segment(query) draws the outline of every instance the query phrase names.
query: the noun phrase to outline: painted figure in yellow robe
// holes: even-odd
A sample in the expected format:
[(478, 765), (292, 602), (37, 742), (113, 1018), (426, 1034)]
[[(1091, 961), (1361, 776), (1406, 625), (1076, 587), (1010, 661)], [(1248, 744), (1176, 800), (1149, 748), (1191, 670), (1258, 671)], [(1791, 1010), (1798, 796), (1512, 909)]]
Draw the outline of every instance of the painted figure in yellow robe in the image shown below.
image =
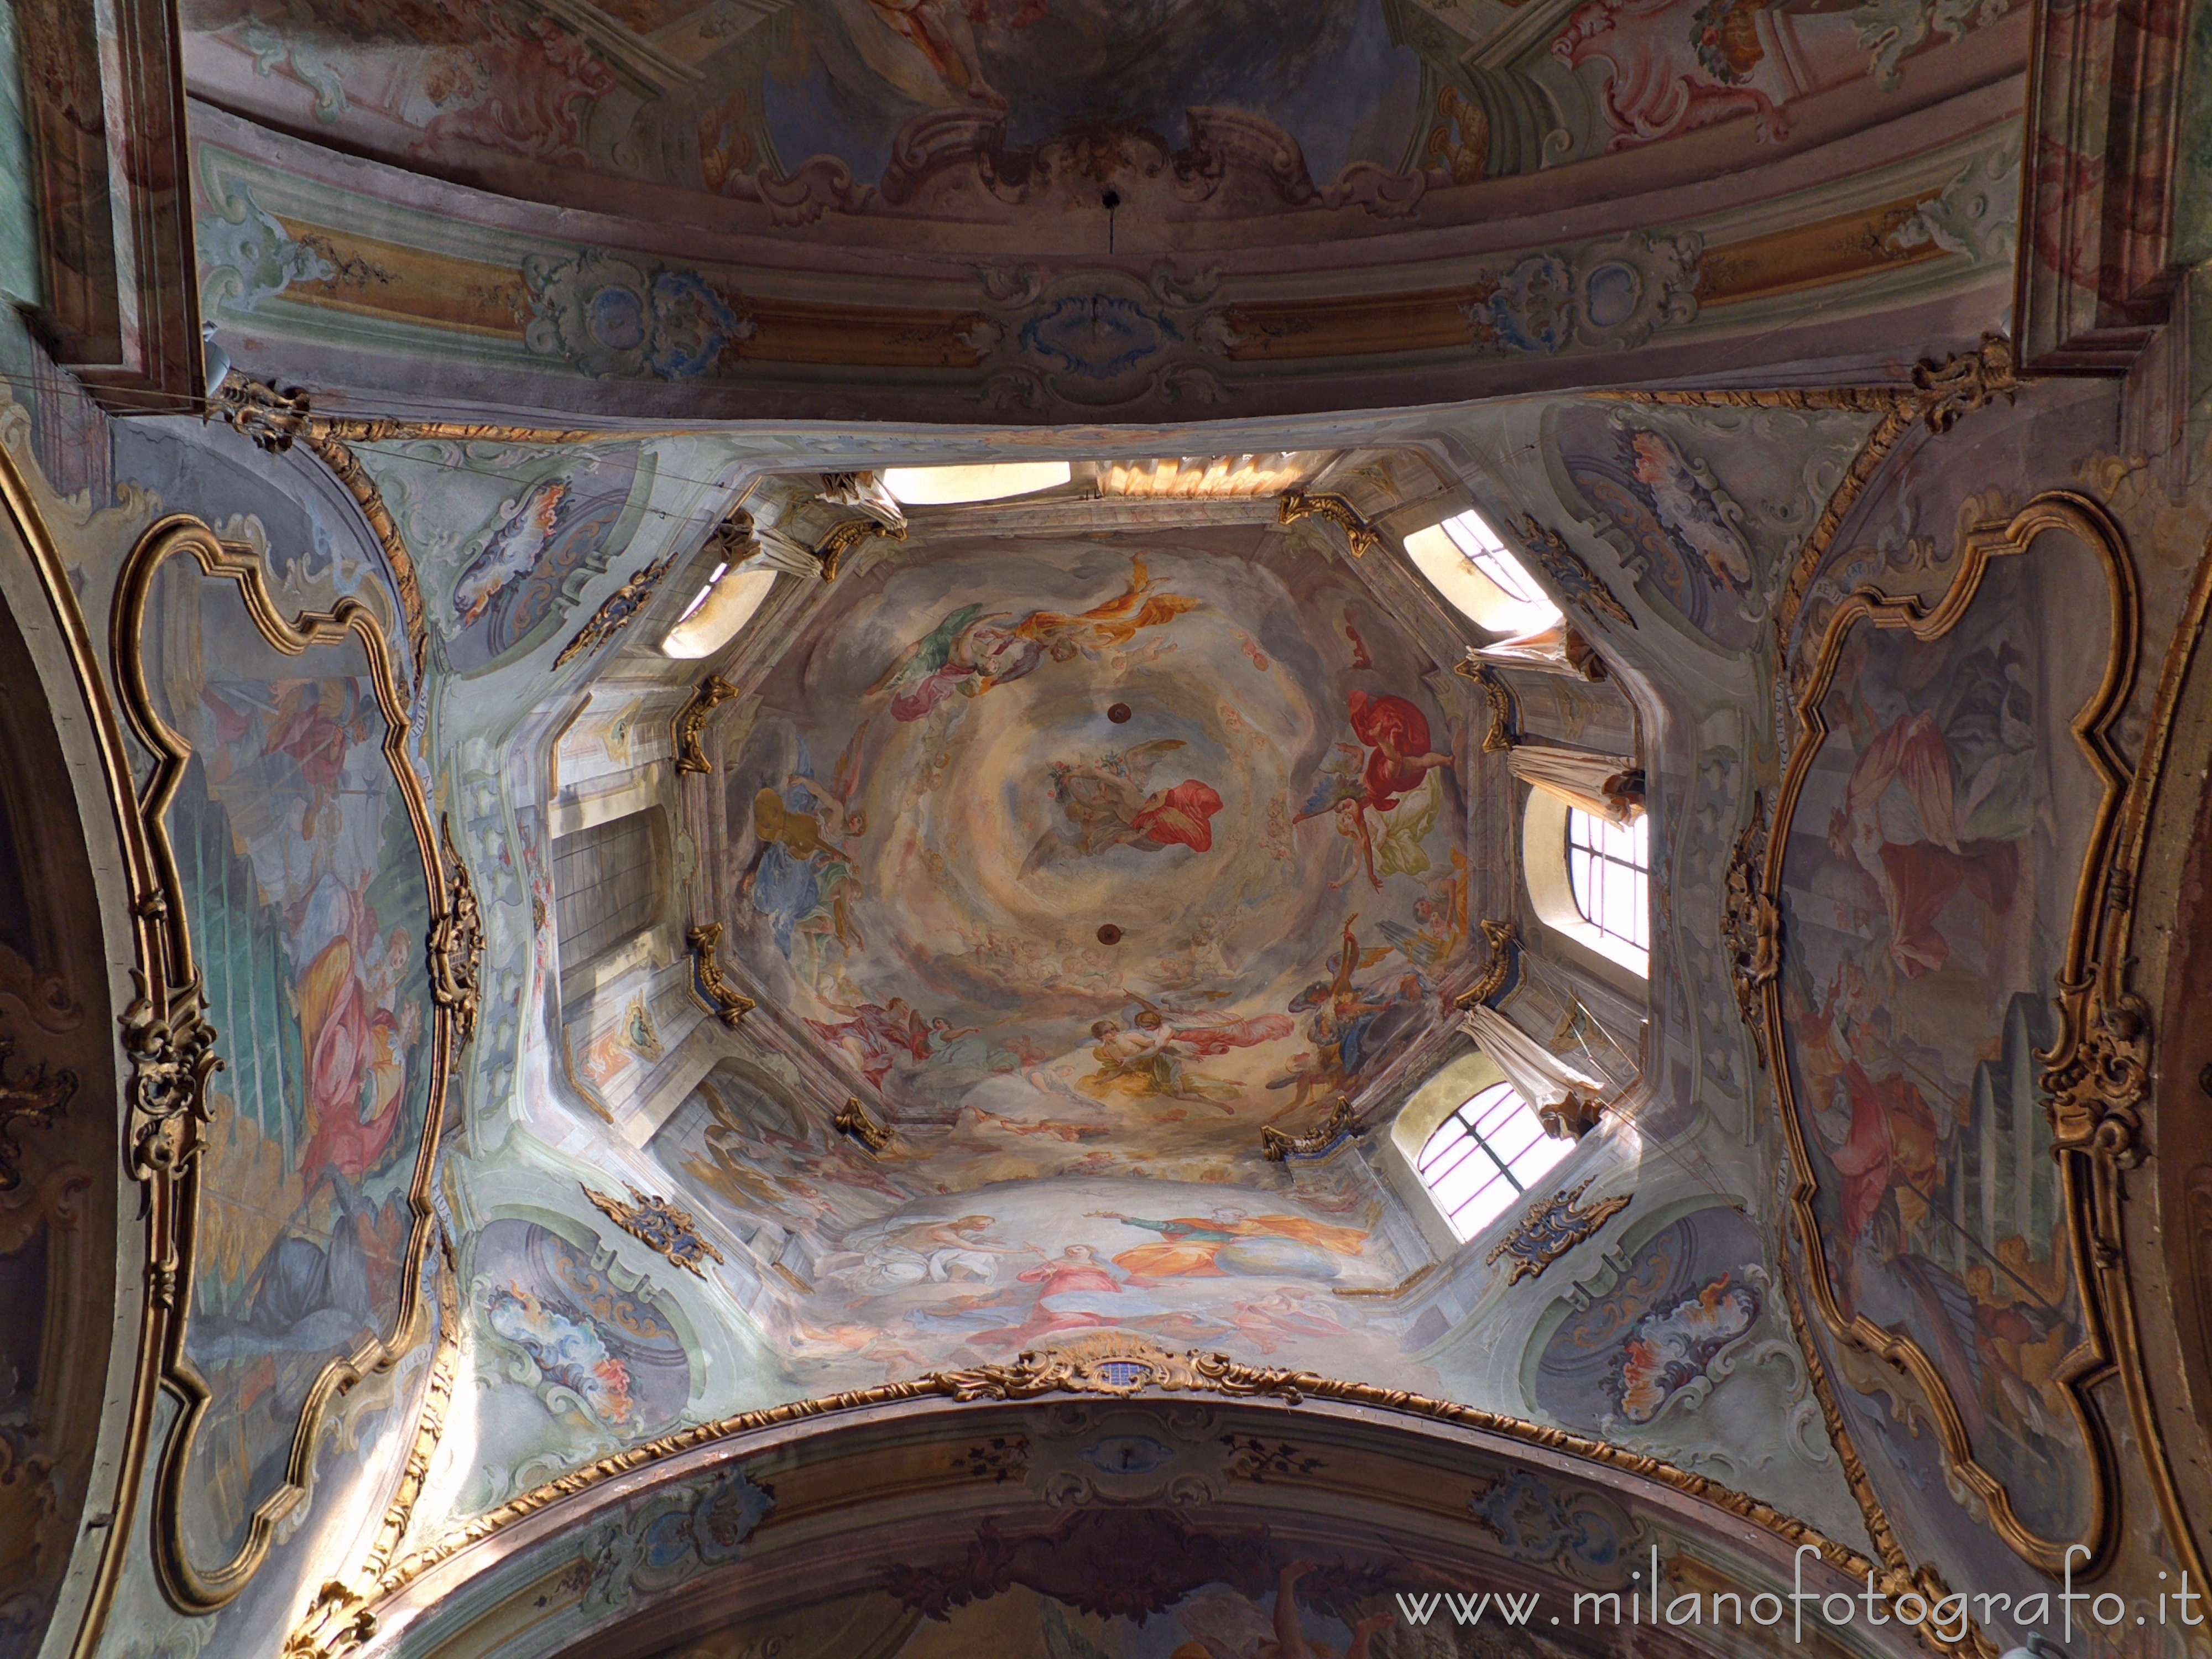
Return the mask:
[(1127, 590), (1079, 615), (1037, 610), (1017, 623), (1014, 631), (1018, 636), (1042, 645), (1055, 661), (1066, 661), (1095, 650), (1127, 647), (1142, 629), (1162, 626), (1200, 606), (1196, 597), (1159, 591), (1143, 558), (1134, 559)]
[(1360, 1255), (1368, 1236), (1365, 1231), (1285, 1214), (1250, 1215), (1237, 1206), (1217, 1206), (1208, 1218), (1182, 1217), (1154, 1221), (1114, 1212), (1089, 1212), (1097, 1218), (1110, 1219), (1160, 1235), (1160, 1242), (1136, 1246), (1113, 1257), (1114, 1263), (1139, 1281), (1175, 1277), (1335, 1277), (1339, 1258)]
[(1208, 1103), (1231, 1112), (1242, 1091), (1233, 1083), (1206, 1075), (1186, 1063), (1193, 1056), (1163, 1024), (1157, 1014), (1139, 1015), (1138, 1029), (1126, 1029), (1109, 1018), (1095, 1022), (1091, 1031), (1097, 1042), (1091, 1052), (1099, 1069), (1076, 1080), (1076, 1088), (1096, 1100), (1164, 1098)]

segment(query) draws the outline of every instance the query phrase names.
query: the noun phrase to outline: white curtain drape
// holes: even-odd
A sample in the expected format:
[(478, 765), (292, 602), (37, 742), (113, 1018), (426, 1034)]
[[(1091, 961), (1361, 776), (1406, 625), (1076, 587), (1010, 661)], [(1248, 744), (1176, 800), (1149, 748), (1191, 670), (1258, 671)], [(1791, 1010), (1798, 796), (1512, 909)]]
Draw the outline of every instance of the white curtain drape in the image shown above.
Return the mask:
[(872, 471), (823, 474), (823, 486), (820, 499), (832, 505), (852, 507), (870, 514), (888, 528), (901, 529), (907, 524), (902, 508), (877, 473)]
[(1479, 1003), (1462, 1014), (1461, 1028), (1498, 1067), (1508, 1083), (1551, 1127), (1571, 1094), (1586, 1105), (1604, 1095), (1606, 1085), (1551, 1051), (1495, 1009)]
[(1572, 626), (1563, 620), (1535, 631), (1468, 650), (1470, 660), (1522, 667), (1593, 681), (1604, 679), (1607, 672), (1601, 657)]
[(766, 567), (802, 577), (819, 578), (823, 565), (810, 548), (771, 526), (757, 526), (753, 531), (748, 552)]
[(1642, 771), (1632, 758), (1523, 743), (1512, 747), (1506, 757), (1510, 775), (1581, 810), (1616, 823), (1630, 823), (1643, 810), (1644, 780)]

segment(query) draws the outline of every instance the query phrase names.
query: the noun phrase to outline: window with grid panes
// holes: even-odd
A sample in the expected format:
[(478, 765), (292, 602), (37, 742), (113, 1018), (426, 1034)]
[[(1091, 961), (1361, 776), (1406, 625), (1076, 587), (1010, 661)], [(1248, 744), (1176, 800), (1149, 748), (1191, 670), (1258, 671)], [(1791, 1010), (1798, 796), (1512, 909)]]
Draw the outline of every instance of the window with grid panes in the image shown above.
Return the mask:
[(1508, 1085), (1501, 1082), (1484, 1088), (1453, 1112), (1430, 1136), (1419, 1158), (1417, 1173), (1461, 1240), (1470, 1238), (1510, 1208), (1566, 1155), (1575, 1143), (1547, 1135), (1532, 1107)]
[(1585, 919), (1603, 933), (1640, 951), (1649, 950), (1649, 817), (1640, 813), (1628, 824), (1619, 824), (1579, 810), (1569, 810), (1565, 830), (1567, 866), (1575, 903)]

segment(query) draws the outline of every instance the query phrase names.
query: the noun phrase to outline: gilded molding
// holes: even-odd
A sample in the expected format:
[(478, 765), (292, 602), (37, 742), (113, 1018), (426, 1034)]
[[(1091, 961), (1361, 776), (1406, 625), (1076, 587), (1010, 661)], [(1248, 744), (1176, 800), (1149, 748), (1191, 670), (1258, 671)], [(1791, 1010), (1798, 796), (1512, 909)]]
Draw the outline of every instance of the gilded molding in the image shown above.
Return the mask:
[(1333, 1287), (1331, 1292), (1334, 1297), (1358, 1299), (1374, 1298), (1395, 1299), (1408, 1294), (1426, 1282), (1442, 1269), (1442, 1263), (1431, 1261), (1423, 1264), (1395, 1285), (1379, 1287)]
[(695, 986), (716, 1017), (726, 1026), (736, 1030), (745, 1014), (757, 1008), (757, 1000), (740, 993), (728, 982), (720, 965), (717, 951), (724, 925), (719, 921), (695, 925), (687, 931), (686, 940), (693, 958)]
[(186, 1613), (210, 1613), (234, 1600), (264, 1560), (278, 1528), (306, 1503), (326, 1408), (366, 1375), (386, 1369), (420, 1340), (428, 1314), (422, 1297), (422, 1265), (436, 1232), (429, 1197), (454, 1041), (454, 1009), (437, 1005), (424, 1121), (408, 1198), (412, 1221), (392, 1328), (323, 1366), (300, 1406), (283, 1483), (252, 1512), (243, 1545), (230, 1559), (210, 1570), (190, 1560), (179, 1518), (195, 1438), (211, 1401), (207, 1386), (185, 1352), (198, 1212), (199, 1129), (207, 1120), (206, 1079), (219, 1066), (166, 819), (192, 750), (160, 714), (140, 647), (154, 577), (170, 557), (191, 556), (204, 580), (230, 581), (257, 632), (284, 656), (350, 641), (362, 651), (386, 732), (380, 749), (415, 834), (434, 925), (445, 917), (447, 897), (421, 784), (407, 757), (410, 722), (380, 623), (357, 598), (343, 598), (328, 611), (283, 616), (252, 548), (222, 541), (198, 520), (175, 514), (149, 526), (123, 563), (110, 613), (109, 663), (125, 718), (155, 763), (133, 806), (145, 854), (132, 872), (132, 911), (143, 922), (138, 996), (122, 1018), (124, 1043), (131, 1057), (129, 1152), (132, 1174), (147, 1185), (146, 1300), (150, 1371), (141, 1386), (167, 1391), (179, 1405), (155, 1468), (151, 1546), (157, 1581), (170, 1602)]
[(1492, 722), (1480, 744), (1481, 753), (1507, 752), (1514, 746), (1515, 708), (1512, 693), (1492, 665), (1481, 661), (1464, 660), (1453, 664), (1454, 673), (1479, 685), (1487, 699)]
[(2009, 404), (2014, 400), (2020, 385), (2013, 343), (2005, 334), (1985, 332), (1978, 349), (1938, 359), (1923, 359), (1913, 370), (1913, 386), (1926, 397), (1920, 414), (1930, 432), (1939, 434), (1948, 432), (1963, 415), (1980, 409), (2001, 396)]
[[(133, 1178), (153, 1188), (155, 1198), (167, 1200), (166, 1185), (183, 1174), (198, 1151), (198, 1127), (208, 1121), (207, 1079), (225, 1063), (213, 1053), (217, 1030), (204, 1017), (205, 1003), (197, 975), (184, 985), (168, 988), (159, 1006), (149, 994), (143, 972), (132, 970), (140, 994), (120, 1017), (123, 1045), (132, 1063), (126, 1089), (129, 1109), (126, 1139), (130, 1171)], [(173, 1278), (176, 1265), (173, 1259), (156, 1266)]]
[(442, 1262), (438, 1293), (440, 1337), (410, 1448), (394, 1492), (368, 1552), (352, 1574), (325, 1583), (310, 1603), (300, 1623), (289, 1632), (280, 1659), (330, 1659), (356, 1649), (376, 1632), (376, 1619), (368, 1606), (410, 1525), (441, 1439), (459, 1366), (461, 1339), (456, 1271), (450, 1239), (441, 1233), (440, 1246)]
[(1547, 1267), (1577, 1245), (1595, 1236), (1610, 1218), (1630, 1205), (1631, 1194), (1609, 1195), (1584, 1208), (1577, 1206), (1593, 1176), (1571, 1188), (1534, 1201), (1519, 1223), (1486, 1255), (1488, 1265), (1509, 1257), (1511, 1265), (1508, 1285), (1540, 1275)]
[[(350, 432), (378, 423), (334, 420), (313, 415), (307, 393), (299, 388), (280, 391), (270, 384), (234, 378), (226, 380), (212, 402), (211, 411), (264, 449), (276, 453), (289, 449), (295, 441), (315, 456), (352, 496), (383, 553), (405, 617), (410, 659), (419, 674), (427, 647), (426, 609), (412, 556), (375, 483), (344, 441)], [(426, 433), (394, 434), (389, 435), (430, 435)]]
[(233, 376), (225, 379), (210, 400), (210, 410), (267, 452), (283, 453), (309, 432), (312, 418), (310, 395), (301, 387), (281, 389), (269, 383)]
[(888, 1146), (893, 1138), (891, 1130), (872, 1119), (859, 1096), (849, 1097), (833, 1119), (833, 1127), (859, 1141), (872, 1152), (879, 1153)]
[(625, 1201), (580, 1182), (588, 1200), (618, 1226), (678, 1266), (706, 1279), (705, 1260), (721, 1265), (726, 1259), (714, 1244), (697, 1232), (696, 1218), (665, 1197), (646, 1194), (634, 1186), (628, 1187), (632, 1202)]
[(1843, 410), (1873, 413), (1889, 410), (1900, 397), (1911, 397), (1905, 388), (1893, 385), (1850, 386), (1613, 389), (1595, 391), (1583, 395), (1611, 401), (1694, 407), (1778, 409), (1800, 410)]
[[(2209, 542), (2197, 560), (2195, 577), (2164, 659), (2105, 894), (2100, 962), (2113, 963), (2112, 983), (2123, 991), (2133, 969), (2131, 942), (2136, 916), (2129, 872), (2142, 868), (2155, 805), (2171, 769), (2182, 789), (2192, 791), (2199, 781), (2189, 770), (2167, 766), (2175, 716), (2212, 612), (2212, 542)], [(2118, 1212), (2124, 1201), (2118, 1161), (2107, 1158), (2093, 1162), (2092, 1212), (2097, 1291), (2111, 1328), (2110, 1347), (2124, 1359), (2118, 1368), (2132, 1424), (2150, 1473), (2167, 1540), (2184, 1565), (2200, 1583), (2210, 1579), (2197, 1534), (2176, 1486), (2172, 1462), (2143, 1366), (2127, 1249)], [(2197, 1077), (2200, 1092), (2212, 1096), (2212, 1066)]]
[(1752, 816), (1735, 843), (1725, 874), (1720, 927), (1723, 946), (1728, 955), (1740, 1015), (1751, 1031), (1759, 1063), (1765, 1069), (1769, 1060), (1765, 1029), (1759, 1016), (1762, 988), (1775, 979), (1780, 971), (1780, 911), (1764, 885), (1769, 836), (1764, 792), (1754, 793)]
[(8, 1075), (15, 1047), (13, 1038), (0, 1037), (0, 1193), (15, 1188), (21, 1180), (18, 1162), (21, 1149), (15, 1136), (23, 1129), (49, 1127), (65, 1109), (79, 1086), (80, 1078), (73, 1068), (53, 1070), (43, 1060), (15, 1077)]
[(675, 427), (659, 429), (568, 428), (542, 428), (499, 422), (471, 422), (384, 416), (314, 416), (309, 424), (310, 432), (349, 443), (374, 443), (399, 441), (435, 441), (540, 446), (567, 446), (693, 434), (696, 427)]
[(1336, 525), (1346, 536), (1349, 549), (1355, 557), (1361, 557), (1381, 544), (1379, 534), (1345, 495), (1331, 492), (1288, 491), (1279, 498), (1278, 524), (1286, 526), (1309, 516), (1320, 516)]
[(411, 659), (419, 674), (425, 659), (428, 641), (426, 609), (412, 556), (374, 481), (347, 444), (322, 434), (318, 425), (312, 423), (302, 441), (354, 498), (385, 556), (405, 617)]
[(700, 739), (705, 721), (714, 709), (740, 693), (738, 686), (712, 673), (702, 679), (688, 701), (673, 717), (672, 726), (674, 769), (678, 774), (712, 774), (712, 764), (704, 753)]
[(1470, 988), (1455, 999), (1455, 1006), (1462, 1010), (1469, 1009), (1499, 994), (1513, 971), (1520, 945), (1516, 927), (1511, 919), (1480, 919), (1478, 927), (1489, 946), (1490, 957), (1485, 967)]
[(1123, 1332), (1100, 1332), (1020, 1354), (1012, 1363), (980, 1365), (932, 1374), (938, 1391), (962, 1402), (983, 1399), (1016, 1402), (1066, 1392), (1127, 1398), (1152, 1387), (1168, 1392), (1206, 1392), (1237, 1397), (1273, 1397), (1295, 1405), (1307, 1395), (1304, 1374), (1243, 1364), (1219, 1354), (1191, 1350), (1176, 1355), (1146, 1338)]
[(1561, 533), (1539, 522), (1533, 515), (1524, 514), (1520, 525), (1524, 546), (1568, 600), (1586, 611), (1597, 613), (1634, 629), (1638, 628), (1637, 620), (1600, 576), (1568, 545)]
[(1807, 594), (1847, 513), (1916, 421), (1939, 434), (1948, 431), (1963, 415), (2002, 396), (2010, 402), (2018, 387), (2012, 343), (2002, 335), (1987, 334), (1977, 349), (1938, 362), (1925, 359), (1913, 370), (1913, 386), (1797, 389), (1760, 393), (1750, 403), (1739, 392), (1638, 394), (1657, 400), (1722, 405), (1850, 410), (1881, 413), (1805, 538), (1774, 610), (1778, 640), (1785, 653)]
[(1282, 1164), (1291, 1156), (1312, 1157), (1326, 1152), (1341, 1138), (1360, 1133), (1357, 1117), (1349, 1097), (1339, 1097), (1332, 1111), (1315, 1129), (1295, 1136), (1270, 1126), (1263, 1126), (1261, 1133), (1266, 1159)]
[(1255, 1366), (1200, 1350), (1173, 1353), (1139, 1334), (1116, 1330), (1025, 1352), (1012, 1362), (946, 1371), (752, 1412), (695, 1426), (621, 1451), (534, 1488), (438, 1537), (392, 1565), (378, 1585), (375, 1601), (392, 1597), (460, 1553), (560, 1503), (624, 1474), (725, 1440), (798, 1422), (919, 1400), (1024, 1401), (1064, 1393), (1127, 1398), (1149, 1389), (1274, 1401), (1291, 1407), (1310, 1401), (1367, 1408), (1500, 1437), (1660, 1485), (1759, 1528), (1789, 1546), (1810, 1545), (1837, 1572), (1861, 1582), (1872, 1571), (1878, 1590), (1909, 1588), (1903, 1576), (1761, 1500), (1649, 1455), (1569, 1431), (1405, 1391), (1280, 1368)]
[(580, 656), (596, 650), (625, 630), (650, 602), (663, 578), (674, 562), (673, 556), (641, 567), (605, 599), (580, 630), (563, 647), (551, 665), (557, 670)]
[(836, 580), (842, 558), (861, 541), (876, 536), (900, 541), (906, 539), (907, 529), (903, 521), (890, 526), (873, 517), (855, 517), (836, 524), (811, 550), (819, 565), (821, 580), (826, 583)]
[(2044, 1056), (2043, 1086), (2049, 1092), (2055, 1152), (2090, 1152), (2123, 1169), (2136, 1167), (2146, 1155), (2139, 1143), (2143, 1121), (2140, 1108), (2150, 1092), (2150, 1011), (2145, 1000), (2131, 992), (2112, 993), (2094, 979), (2069, 1011), (2068, 1036)]
[(454, 842), (449, 817), (441, 814), (441, 848), (447, 866), (444, 911), (434, 921), (428, 935), (427, 953), (432, 994), (436, 1005), (452, 1012), (456, 1027), (455, 1043), (467, 1043), (474, 1035), (479, 1011), (481, 961), (485, 945), (481, 911), (465, 863)]
[[(2071, 534), (2095, 553), (2104, 570), (2109, 611), (2108, 648), (2099, 685), (2069, 724), (2100, 787), (2057, 980), (2060, 1036), (2041, 1059), (2047, 1085), (2067, 1091), (2065, 1130), (2057, 1153), (2066, 1251), (2086, 1302), (2099, 1302), (2104, 1262), (2094, 1214), (2134, 1151), (2134, 1112), (2148, 1069), (2148, 1021), (2120, 985), (2124, 959), (2099, 944), (2100, 923), (2125, 886), (2112, 876), (2124, 864), (2117, 825), (2131, 780), (2110, 736), (2135, 679), (2140, 600), (2122, 529), (2099, 503), (2075, 491), (2052, 491), (2036, 496), (2009, 520), (1983, 524), (1966, 532), (1951, 585), (1932, 606), (1865, 587), (1843, 601), (1830, 617), (1793, 703), (1800, 735), (1777, 796), (1770, 845), (1786, 851), (1797, 800), (1829, 732), (1821, 710), (1850, 630), (1861, 622), (1929, 641), (1944, 635), (1967, 614), (1992, 560), (2023, 552), (2046, 531)], [(2053, 1376), (2094, 1473), (2089, 1516), (2080, 1539), (2045, 1539), (2021, 1521), (2003, 1484), (1977, 1460), (1963, 1415), (1936, 1361), (1917, 1342), (1861, 1315), (1847, 1320), (1833, 1291), (1826, 1243), (1812, 1202), (1819, 1190), (1787, 1063), (1771, 1067), (1795, 1175), (1790, 1212), (1806, 1257), (1811, 1303), (1832, 1338), (1875, 1358), (1909, 1380), (1925, 1402), (1947, 1464), (1984, 1507), (2005, 1544), (2041, 1571), (2059, 1572), (2075, 1544), (2094, 1551), (2087, 1571), (2111, 1547), (2112, 1474), (2106, 1441), (2084, 1393), (2088, 1382), (2112, 1364), (2111, 1317), (2089, 1311), (2083, 1340)], [(1779, 974), (1757, 988), (1768, 1052), (1784, 1054)], [(1781, 893), (1784, 858), (1768, 858), (1758, 892), (1771, 903)]]

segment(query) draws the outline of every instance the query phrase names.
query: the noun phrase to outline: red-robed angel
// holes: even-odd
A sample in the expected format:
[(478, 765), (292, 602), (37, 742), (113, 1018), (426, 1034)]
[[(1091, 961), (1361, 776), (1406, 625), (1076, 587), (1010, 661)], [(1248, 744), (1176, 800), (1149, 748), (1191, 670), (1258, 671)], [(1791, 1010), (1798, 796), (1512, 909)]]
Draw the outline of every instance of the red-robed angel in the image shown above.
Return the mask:
[(1379, 819), (1392, 811), (1406, 796), (1420, 788), (1432, 769), (1453, 765), (1450, 754), (1433, 750), (1427, 718), (1413, 702), (1394, 694), (1375, 696), (1356, 688), (1348, 696), (1348, 719), (1361, 748), (1339, 744), (1349, 756), (1365, 756), (1358, 773), (1332, 768), (1326, 770), (1293, 823), (1328, 814), (1336, 816), (1340, 833), (1358, 842), (1370, 885), (1381, 890), (1369, 813)]

